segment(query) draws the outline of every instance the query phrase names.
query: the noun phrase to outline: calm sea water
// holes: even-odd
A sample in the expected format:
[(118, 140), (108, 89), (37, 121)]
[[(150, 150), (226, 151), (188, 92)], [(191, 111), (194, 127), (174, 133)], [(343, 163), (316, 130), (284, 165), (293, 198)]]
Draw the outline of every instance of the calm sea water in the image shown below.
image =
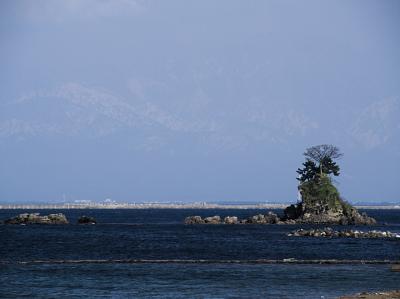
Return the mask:
[[(246, 263), (238, 264), (228, 264), (223, 261), (244, 261), (260, 259), (282, 259), (286, 258), (307, 259), (380, 259), (400, 260), (400, 240), (294, 238), (285, 235), (298, 226), (272, 225), (207, 225), (191, 226), (183, 225), (183, 219), (190, 215), (210, 216), (214, 215), (247, 217), (259, 213), (261, 210), (148, 210), (35, 210), (43, 214), (62, 211), (73, 224), (57, 226), (43, 226), (39, 225), (23, 226), (0, 225), (0, 298), (34, 297), (41, 298), (87, 297), (138, 298), (244, 298), (334, 298), (340, 295), (369, 290), (400, 289), (400, 273), (391, 272), (389, 265), (279, 265)], [(400, 210), (371, 210), (367, 212), (382, 224), (374, 228), (400, 233)], [(115, 260), (212, 260), (212, 263), (202, 264), (158, 263), (119, 263)], [(74, 225), (80, 215), (94, 216), (100, 224), (85, 226)], [(0, 221), (26, 211), (16, 210), (0, 210)], [(109, 262), (98, 264), (83, 261), (104, 260)], [(53, 263), (68, 260), (82, 263)], [(46, 263), (33, 263), (42, 260)]]

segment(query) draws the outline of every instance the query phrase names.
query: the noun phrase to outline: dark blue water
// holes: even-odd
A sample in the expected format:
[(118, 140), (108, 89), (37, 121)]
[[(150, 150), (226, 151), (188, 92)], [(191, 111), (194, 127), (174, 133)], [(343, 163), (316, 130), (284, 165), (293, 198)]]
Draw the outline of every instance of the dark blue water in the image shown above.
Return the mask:
[[(27, 226), (0, 225), (0, 297), (10, 298), (31, 297), (45, 298), (64, 297), (102, 297), (125, 298), (148, 297), (171, 298), (241, 298), (245, 297), (264, 298), (333, 298), (339, 295), (362, 291), (400, 288), (400, 273), (390, 272), (390, 265), (309, 265), (227, 264), (223, 261), (244, 261), (262, 259), (283, 259), (288, 258), (305, 259), (400, 260), (400, 240), (355, 239), (335, 238), (331, 239), (286, 237), (287, 233), (299, 227), (283, 225), (210, 225), (189, 226), (181, 224), (186, 216), (234, 215), (243, 218), (259, 213), (259, 210), (162, 210), (52, 210), (34, 211), (43, 213), (64, 212), (72, 224), (56, 226), (33, 225)], [(382, 224), (374, 228), (400, 233), (400, 210), (371, 210), (367, 212)], [(210, 264), (146, 263), (116, 263), (115, 260), (213, 260)], [(100, 224), (84, 226), (73, 225), (82, 214), (95, 217)], [(58, 264), (51, 262), (67, 260), (77, 261), (90, 260), (107, 260), (106, 264), (81, 263), (77, 264), (68, 263)], [(4, 220), (25, 211), (13, 210), (0, 210), (0, 219)], [(41, 264), (30, 263), (40, 260), (48, 261)]]

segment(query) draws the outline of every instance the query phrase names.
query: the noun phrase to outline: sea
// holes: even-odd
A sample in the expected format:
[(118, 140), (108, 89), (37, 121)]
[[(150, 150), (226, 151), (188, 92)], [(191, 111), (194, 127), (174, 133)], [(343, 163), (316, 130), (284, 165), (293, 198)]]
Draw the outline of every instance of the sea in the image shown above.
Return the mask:
[[(300, 226), (294, 225), (184, 225), (184, 218), (190, 215), (211, 216), (216, 215), (244, 218), (267, 211), (244, 209), (88, 209), (52, 210), (5, 210), (0, 210), (0, 221), (25, 212), (37, 212), (43, 215), (51, 213), (65, 213), (71, 225), (0, 225), (0, 298), (332, 298), (360, 292), (400, 289), (400, 272), (391, 271), (391, 265), (387, 263), (377, 264), (361, 263), (340, 264), (345, 260), (370, 261), (400, 261), (400, 239), (315, 238), (309, 237), (290, 237), (286, 235)], [(379, 225), (372, 227), (351, 227), (360, 230), (376, 229), (400, 233), (400, 209), (394, 210), (367, 210), (368, 214), (378, 220)], [(333, 264), (305, 263), (276, 263), (262, 262), (268, 260), (327, 260), (339, 260)], [(77, 219), (83, 215), (95, 217), (99, 222), (95, 225), (77, 225)], [(349, 227), (336, 227), (343, 230)], [(279, 215), (282, 210), (275, 210)]]

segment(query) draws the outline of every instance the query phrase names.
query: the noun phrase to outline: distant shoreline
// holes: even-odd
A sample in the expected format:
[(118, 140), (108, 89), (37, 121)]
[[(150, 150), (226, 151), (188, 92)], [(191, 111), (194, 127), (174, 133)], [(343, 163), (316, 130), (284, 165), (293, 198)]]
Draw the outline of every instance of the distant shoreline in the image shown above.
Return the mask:
[[(289, 203), (271, 203), (249, 204), (223, 204), (201, 203), (184, 203), (180, 204), (166, 203), (125, 203), (121, 204), (117, 203), (113, 204), (104, 204), (93, 203), (89, 204), (0, 204), (0, 209), (67, 209), (261, 209), (283, 209), (290, 205)], [(354, 205), (358, 209), (380, 209), (384, 210), (389, 209), (400, 209), (400, 204), (398, 205)]]

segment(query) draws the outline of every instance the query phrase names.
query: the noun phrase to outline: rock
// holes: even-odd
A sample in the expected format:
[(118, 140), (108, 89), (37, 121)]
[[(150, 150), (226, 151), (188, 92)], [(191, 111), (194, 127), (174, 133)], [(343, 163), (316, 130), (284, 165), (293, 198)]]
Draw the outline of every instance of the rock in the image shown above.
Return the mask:
[(286, 235), (291, 236), (299, 236), (322, 237), (332, 237), (355, 238), (400, 238), (400, 235), (391, 232), (385, 231), (378, 231), (374, 230), (365, 232), (356, 230), (347, 230), (335, 231), (329, 227), (325, 227), (327, 228), (309, 229), (310, 230), (298, 229)]
[(277, 224), (286, 224), (290, 225), (297, 224), (296, 220), (292, 219), (288, 219), (284, 221), (281, 221)]
[(251, 224), (276, 224), (281, 222), (279, 217), (274, 213), (273, 212), (269, 212), (265, 215), (261, 214), (255, 215), (251, 217), (248, 218), (246, 223)]
[(78, 224), (96, 224), (97, 222), (95, 218), (93, 217), (87, 216), (83, 215), (85, 216), (81, 216), (78, 220)]
[(293, 204), (289, 206), (284, 210), (284, 218), (287, 220), (292, 220), (300, 218), (302, 215), (302, 206), (300, 205), (295, 205)]
[(285, 223), (290, 224), (294, 221), (299, 224), (327, 224), (350, 225), (372, 225), (376, 224), (376, 220), (364, 213), (360, 214), (355, 208), (340, 198), (339, 192), (331, 182), (329, 178), (325, 177), (316, 182), (317, 181), (310, 181), (304, 182), (298, 187), (302, 196), (302, 201), (295, 205), (288, 206), (284, 211), (284, 217), (280, 220)]
[(265, 224), (266, 222), (265, 216), (263, 214), (259, 214), (248, 218), (247, 221), (247, 223), (256, 224)]
[(274, 213), (270, 211), (271, 212), (267, 212), (269, 213), (265, 215), (266, 223), (271, 224), (276, 224), (280, 222), (280, 219), (277, 214)]
[(394, 265), (391, 267), (391, 271), (394, 272), (400, 272), (400, 264), (396, 264), (398, 265)]
[(203, 224), (205, 223), (203, 219), (202, 220), (201, 216), (189, 216), (185, 218), (185, 224)]
[[(65, 215), (61, 213), (57, 213), (59, 214), (50, 214), (47, 216), (49, 219), (51, 224), (67, 224), (69, 223)], [(44, 217), (46, 217), (45, 215)]]
[(221, 222), (221, 217), (219, 216), (211, 216), (213, 217), (208, 217), (204, 218), (204, 222), (207, 224), (220, 224)]
[(353, 295), (339, 297), (339, 299), (362, 299), (360, 298), (367, 299), (395, 299), (395, 298), (399, 299), (400, 297), (400, 290), (392, 290), (394, 291), (390, 291), (370, 292), (364, 292)]
[(268, 212), (267, 214), (260, 214), (250, 217), (247, 219), (240, 219), (235, 216), (226, 216), (222, 221), (220, 216), (216, 216), (208, 217), (204, 218), (204, 219), (199, 216), (190, 216), (185, 218), (185, 224), (223, 224), (221, 223), (228, 224), (282, 224), (278, 215), (272, 212)]
[(238, 217), (234, 216), (228, 216), (224, 218), (224, 223), (227, 224), (237, 224), (238, 222)]
[(12, 218), (5, 221), (4, 223), (7, 224), (67, 224), (69, 223), (65, 215), (61, 213), (42, 216), (41, 217), (39, 213), (24, 213)]

